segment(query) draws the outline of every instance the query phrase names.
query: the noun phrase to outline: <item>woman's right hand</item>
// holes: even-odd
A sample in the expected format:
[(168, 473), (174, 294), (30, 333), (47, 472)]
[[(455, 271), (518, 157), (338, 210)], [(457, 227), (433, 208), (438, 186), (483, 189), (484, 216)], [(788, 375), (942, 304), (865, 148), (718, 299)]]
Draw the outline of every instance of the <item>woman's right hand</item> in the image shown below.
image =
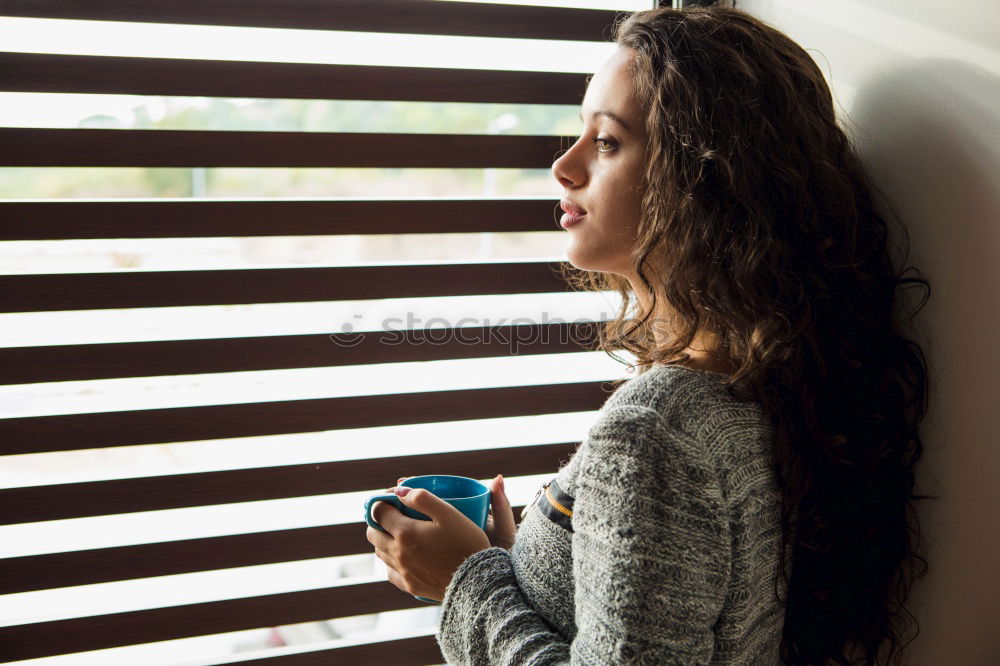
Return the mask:
[[(508, 550), (512, 547), (517, 529), (513, 512), (510, 502), (505, 493), (502, 475), (499, 475), (490, 482), (491, 492), (491, 502), (485, 531), (492, 546), (501, 547)], [(401, 485), (408, 477), (400, 477), (396, 485)]]

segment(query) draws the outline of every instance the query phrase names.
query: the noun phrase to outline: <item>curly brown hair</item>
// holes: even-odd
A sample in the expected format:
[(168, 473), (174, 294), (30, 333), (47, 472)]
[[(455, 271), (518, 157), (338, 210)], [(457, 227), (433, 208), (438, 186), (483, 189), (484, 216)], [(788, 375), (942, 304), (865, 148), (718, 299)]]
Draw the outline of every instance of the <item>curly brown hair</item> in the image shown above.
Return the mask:
[[(923, 452), (918, 427), (927, 409), (927, 361), (921, 346), (901, 332), (930, 296), (930, 285), (912, 267), (894, 271), (887, 221), (899, 217), (870, 180), (835, 115), (831, 92), (813, 59), (788, 36), (742, 10), (719, 7), (679, 9), (660, 8), (621, 16), (613, 41), (636, 52), (630, 66), (648, 135), (642, 214), (630, 263), (648, 294), (636, 295), (625, 276), (562, 266), (563, 278), (580, 291), (617, 291), (622, 298), (616, 317), (599, 328), (597, 348), (626, 364), (612, 352), (623, 349), (635, 355), (641, 373), (653, 364), (683, 364), (691, 357), (683, 351), (703, 332), (717, 342), (713, 354), (725, 364), (724, 383), (734, 396), (758, 401), (774, 427), (774, 468), (782, 495), (782, 552), (792, 551), (791, 573), (783, 566), (775, 591), (786, 610), (780, 658), (787, 664), (900, 663), (905, 629), (917, 620), (904, 606), (913, 583), (927, 572), (913, 499), (914, 467)], [(925, 296), (914, 312), (905, 312), (902, 287), (921, 285)], [(653, 316), (667, 307), (671, 324), (666, 341), (653, 334)], [(635, 296), (636, 314), (628, 317)]]

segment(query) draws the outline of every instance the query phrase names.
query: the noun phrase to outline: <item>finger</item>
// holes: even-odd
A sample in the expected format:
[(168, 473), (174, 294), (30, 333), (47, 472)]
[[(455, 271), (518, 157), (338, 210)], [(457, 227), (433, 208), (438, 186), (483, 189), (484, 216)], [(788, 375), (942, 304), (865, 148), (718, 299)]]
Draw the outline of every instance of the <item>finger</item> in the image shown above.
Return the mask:
[(402, 575), (392, 567), (389, 567), (387, 573), (388, 580), (399, 589), (405, 592), (410, 592), (403, 579)]
[(398, 570), (400, 567), (397, 559), (389, 552), (382, 550), (376, 550), (375, 554), (385, 565), (390, 570)]
[(373, 527), (369, 526), (366, 531), (366, 539), (375, 547), (376, 553), (380, 550), (386, 550), (391, 544), (393, 540), (392, 536)]
[[(431, 522), (438, 523), (459, 520), (473, 522), (457, 508), (426, 489), (419, 488), (411, 490), (401, 499), (407, 506), (428, 516)], [(414, 526), (414, 529), (424, 529), (424, 526), (418, 527)]]
[(502, 510), (506, 506), (510, 506), (509, 500), (506, 494), (504, 486), (501, 480), (498, 478), (491, 481), (491, 509), (495, 506)]
[(393, 567), (398, 567), (398, 561), (394, 554), (395, 543), (392, 537), (374, 528), (369, 527), (369, 540), (374, 546), (374, 553), (385, 565)]
[(385, 539), (392, 539), (399, 528), (400, 524), (400, 519), (404, 517), (400, 510), (388, 502), (384, 501), (377, 501), (372, 505), (371, 512), (373, 519), (386, 531), (383, 532), (371, 527), (368, 528), (374, 531)]
[(493, 490), (491, 500), (491, 504), (495, 510), (493, 514), (494, 525), (499, 534), (512, 534), (516, 529), (516, 523), (514, 517), (512, 508), (503, 488), (503, 483), (499, 480), (495, 480), (493, 486)]

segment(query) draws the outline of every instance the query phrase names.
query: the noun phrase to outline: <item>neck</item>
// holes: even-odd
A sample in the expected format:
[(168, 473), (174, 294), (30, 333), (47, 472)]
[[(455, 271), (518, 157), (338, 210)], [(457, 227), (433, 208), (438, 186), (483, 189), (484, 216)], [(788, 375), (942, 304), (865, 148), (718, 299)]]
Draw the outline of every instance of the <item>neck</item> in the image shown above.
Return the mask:
[[(683, 351), (689, 355), (689, 359), (679, 364), (694, 369), (724, 374), (730, 369), (730, 364), (724, 359), (719, 358), (714, 352), (717, 347), (717, 338), (706, 331), (700, 329), (692, 341)], [(662, 302), (653, 316), (653, 334), (656, 345), (665, 345), (671, 339), (672, 333), (670, 327), (669, 309)], [(633, 281), (633, 291), (641, 307), (648, 308), (652, 299), (644, 291), (636, 289)]]

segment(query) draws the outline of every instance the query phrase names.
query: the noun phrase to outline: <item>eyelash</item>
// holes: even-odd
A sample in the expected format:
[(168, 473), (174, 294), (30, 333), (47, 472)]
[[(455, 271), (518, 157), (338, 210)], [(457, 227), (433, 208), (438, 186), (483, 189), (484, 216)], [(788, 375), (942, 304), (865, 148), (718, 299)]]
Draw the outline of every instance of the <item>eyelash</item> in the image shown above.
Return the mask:
[(600, 150), (598, 147), (598, 152), (604, 153), (608, 153), (612, 152), (617, 148), (617, 144), (612, 140), (598, 137), (593, 140), (594, 144), (606, 143), (613, 147), (609, 149), (605, 150)]

